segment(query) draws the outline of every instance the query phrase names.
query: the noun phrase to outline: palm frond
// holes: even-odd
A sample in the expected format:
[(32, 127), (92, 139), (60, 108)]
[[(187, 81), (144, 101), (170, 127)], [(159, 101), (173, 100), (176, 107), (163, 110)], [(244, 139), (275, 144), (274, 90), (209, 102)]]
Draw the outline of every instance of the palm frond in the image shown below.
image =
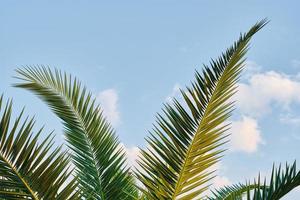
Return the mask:
[(44, 100), (58, 117), (63, 121), (66, 139), (70, 148), (74, 153), (72, 157), (77, 170), (80, 185), (86, 196), (85, 197), (91, 199), (132, 199), (130, 194), (134, 194), (135, 188), (133, 182), (133, 177), (130, 175), (129, 170), (125, 165), (125, 153), (124, 149), (120, 147), (119, 141), (115, 134), (113, 129), (103, 116), (100, 108), (85, 87), (82, 87), (81, 83), (70, 75), (57, 70), (53, 71), (49, 68), (43, 67), (27, 67), (23, 69), (17, 69), (18, 79), (22, 81), (14, 86), (27, 89), (36, 94)]
[(282, 169), (281, 165), (277, 168), (273, 165), (270, 181), (268, 183), (265, 178), (262, 180), (259, 175), (255, 185), (257, 185), (253, 193), (251, 190), (247, 190), (247, 200), (277, 200), (281, 198), (291, 191), (292, 190), (297, 187), (300, 186), (300, 170), (297, 170), (296, 163), (296, 161), (291, 165), (286, 164), (285, 169)]
[[(205, 198), (208, 200), (242, 200), (245, 195), (247, 192), (255, 189), (258, 188), (258, 185), (244, 184), (238, 183), (240, 184), (236, 184), (229, 186), (225, 186), (222, 188), (216, 189), (218, 190), (211, 191), (213, 196)], [(263, 187), (262, 189), (264, 189)]]
[(273, 165), (270, 181), (268, 183), (266, 178), (262, 179), (260, 175), (258, 177), (254, 182), (254, 184), (238, 184), (231, 186), (225, 186), (225, 187), (211, 192), (214, 194), (210, 197), (207, 197), (208, 200), (238, 200), (242, 199), (253, 200), (276, 200), (280, 199), (292, 190), (300, 185), (300, 172), (296, 167), (296, 161), (290, 167), (287, 163), (285, 169), (282, 169), (281, 165), (277, 168)]
[(34, 125), (34, 119), (26, 118), (26, 120), (22, 120), (23, 111), (13, 123), (12, 118), (12, 101), (7, 101), (6, 105), (3, 108), (3, 96), (0, 97), (0, 109), (1, 113), (0, 120), (0, 199), (58, 199), (62, 200), (69, 199), (79, 199), (79, 193), (75, 179), (71, 180), (72, 181), (67, 180), (70, 175), (69, 164), (69, 158), (66, 154), (66, 152), (61, 153), (61, 148), (55, 148), (53, 151), (53, 137), (51, 134), (39, 144), (38, 139), (43, 130), (41, 130), (35, 135), (32, 134), (32, 130)]
[(157, 123), (147, 140), (149, 146), (146, 150), (142, 150), (142, 155), (140, 159), (139, 164), (142, 170), (137, 169), (137, 176), (144, 186), (140, 188), (149, 199), (157, 199), (188, 200), (196, 198), (202, 193), (208, 189), (208, 181), (213, 178), (213, 171), (208, 169), (220, 160), (223, 150), (221, 147), (226, 142), (228, 134), (225, 132), (229, 128), (228, 124), (224, 123), (229, 116), (233, 108), (233, 102), (230, 101), (230, 97), (236, 92), (236, 83), (243, 68), (249, 41), (253, 35), (263, 27), (268, 21), (262, 20), (251, 28), (247, 34), (242, 34), (237, 42), (224, 53), (216, 60), (210, 62), (211, 67), (205, 66), (201, 74), (196, 71), (195, 80), (191, 87), (187, 87), (187, 92), (181, 91), (186, 107), (175, 98), (172, 105), (166, 104), (163, 110), (164, 116), (159, 114), (157, 118)]

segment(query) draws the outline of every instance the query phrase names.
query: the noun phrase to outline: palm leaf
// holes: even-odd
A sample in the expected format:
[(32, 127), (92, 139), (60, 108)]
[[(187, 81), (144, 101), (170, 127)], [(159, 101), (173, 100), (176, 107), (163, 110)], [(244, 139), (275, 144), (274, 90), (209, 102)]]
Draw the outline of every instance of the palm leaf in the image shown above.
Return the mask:
[(57, 70), (53, 71), (45, 67), (25, 67), (27, 68), (17, 70), (18, 78), (23, 81), (15, 86), (27, 89), (33, 92), (46, 102), (53, 111), (63, 122), (65, 131), (66, 139), (70, 148), (74, 153), (72, 157), (77, 170), (80, 185), (87, 199), (131, 199), (136, 190), (133, 183), (133, 177), (130, 175), (129, 170), (125, 165), (125, 151), (121, 147), (118, 139), (115, 134), (113, 129), (103, 116), (100, 108), (92, 97), (91, 93), (87, 92), (86, 88), (81, 86), (81, 83), (75, 78)]
[(270, 180), (271, 181), (267, 182), (265, 177), (263, 180), (259, 174), (258, 178), (256, 179), (252, 185), (248, 184), (238, 184), (231, 186), (225, 186), (225, 187), (212, 192), (214, 196), (206, 198), (209, 200), (238, 200), (242, 199), (253, 200), (278, 200), (297, 187), (300, 186), (300, 171), (297, 170), (295, 161), (291, 166), (287, 164), (285, 168), (286, 169), (282, 169), (281, 165), (277, 168), (273, 166)]
[(237, 42), (224, 53), (216, 60), (210, 63), (211, 67), (205, 66), (201, 74), (197, 72), (195, 76), (196, 80), (192, 83), (192, 87), (187, 87), (187, 92), (181, 91), (186, 106), (182, 105), (178, 100), (174, 99), (173, 104), (166, 104), (163, 110), (164, 116), (159, 114), (157, 118), (157, 125), (155, 125), (150, 137), (147, 138), (148, 144), (148, 148), (142, 151), (142, 155), (139, 162), (141, 169), (138, 169), (137, 176), (144, 186), (140, 188), (149, 199), (157, 199), (188, 200), (196, 198), (202, 193), (208, 189), (208, 181), (213, 178), (213, 171), (208, 169), (220, 160), (223, 150), (221, 146), (226, 143), (228, 124), (224, 123), (229, 116), (233, 108), (233, 103), (229, 99), (236, 91), (236, 83), (243, 68), (249, 41), (254, 34), (258, 31), (266, 24), (266, 20), (262, 20), (251, 28), (247, 34), (242, 34)]
[(252, 194), (250, 190), (247, 190), (247, 200), (278, 200), (297, 187), (300, 186), (300, 170), (297, 170), (296, 163), (295, 161), (292, 165), (288, 165), (287, 163), (285, 169), (282, 169), (281, 164), (277, 169), (274, 165), (273, 167), (270, 180), (268, 183), (265, 178), (262, 183), (260, 176), (258, 178), (256, 182), (257, 186)]
[(11, 118), (12, 112), (12, 101), (8, 101), (2, 110), (3, 96), (0, 97), (0, 109), (1, 113), (0, 120), (0, 199), (59, 199), (63, 200), (68, 199), (79, 199), (79, 193), (75, 179), (71, 180), (72, 181), (67, 180), (70, 175), (69, 164), (69, 158), (66, 154), (66, 152), (61, 153), (61, 148), (55, 148), (53, 151), (53, 137), (51, 134), (39, 144), (38, 139), (42, 131), (41, 129), (36, 135), (31, 134), (34, 124), (34, 119), (29, 120), (28, 118), (21, 123), (23, 112), (18, 116), (14, 123)]
[[(213, 196), (205, 198), (208, 200), (242, 200), (245, 195), (247, 192), (258, 188), (258, 185), (243, 184), (239, 183), (241, 184), (236, 184), (229, 186), (225, 186), (214, 191), (212, 191), (212, 195)], [(260, 189), (264, 189), (263, 187)]]

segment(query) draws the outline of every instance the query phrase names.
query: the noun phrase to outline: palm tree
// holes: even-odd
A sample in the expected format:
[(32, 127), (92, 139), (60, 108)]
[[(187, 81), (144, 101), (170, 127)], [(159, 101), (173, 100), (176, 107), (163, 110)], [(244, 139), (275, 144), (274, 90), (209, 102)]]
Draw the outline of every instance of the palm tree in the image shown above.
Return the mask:
[[(201, 73), (196, 71), (194, 81), (191, 86), (181, 91), (183, 102), (174, 98), (172, 103), (165, 103), (162, 114), (158, 114), (156, 124), (146, 140), (148, 144), (146, 149), (141, 149), (141, 156), (138, 161), (139, 168), (131, 169), (126, 166), (126, 158), (125, 151), (112, 127), (103, 115), (100, 107), (92, 96), (78, 79), (56, 69), (52, 71), (49, 67), (39, 66), (27, 67), (16, 70), (19, 82), (14, 86), (29, 90), (38, 95), (62, 121), (68, 149), (67, 153), (59, 148), (53, 149), (52, 135), (39, 144), (37, 140), (41, 131), (35, 135), (31, 134), (33, 121), (19, 125), (20, 118), (9, 128), (11, 113), (11, 103), (7, 104), (1, 117), (0, 132), (0, 199), (89, 199), (112, 200), (124, 199), (169, 200), (211, 199), (279, 199), (296, 187), (300, 185), (300, 171), (297, 171), (296, 163), (286, 166), (284, 170), (280, 167), (273, 167), (270, 183), (264, 178), (258, 177), (254, 182), (240, 183), (212, 191), (210, 197), (205, 196), (210, 187), (210, 181), (216, 176), (212, 168), (221, 158), (225, 150), (224, 145), (230, 139), (227, 131), (231, 126), (226, 122), (234, 107), (230, 97), (238, 90), (236, 84), (244, 67), (245, 55), (249, 48), (249, 42), (253, 35), (266, 25), (267, 20), (262, 20), (254, 25), (246, 34), (241, 34), (240, 38), (217, 59), (210, 62), (210, 66), (205, 65)], [(74, 170), (70, 169), (71, 162), (74, 166)], [(136, 178), (142, 183), (137, 185)]]

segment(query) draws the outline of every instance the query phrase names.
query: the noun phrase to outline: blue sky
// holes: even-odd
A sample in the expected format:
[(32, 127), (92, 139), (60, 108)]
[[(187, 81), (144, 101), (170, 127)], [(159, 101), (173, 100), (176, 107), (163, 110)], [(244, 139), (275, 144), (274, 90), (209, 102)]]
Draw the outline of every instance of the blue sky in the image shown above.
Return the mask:
[[(259, 171), (264, 174), (269, 174), (273, 162), (291, 162), (296, 159), (300, 162), (300, 152), (299, 148), (300, 138), (300, 48), (299, 3), (295, 1), (226, 1), (167, 1), (116, 1), (108, 3), (97, 1), (0, 1), (0, 90), (8, 97), (14, 97), (15, 109), (19, 110), (25, 105), (28, 114), (36, 116), (38, 126), (45, 124), (48, 131), (55, 129), (57, 144), (62, 143), (62, 127), (59, 121), (41, 101), (26, 91), (12, 88), (14, 69), (27, 65), (43, 64), (59, 68), (78, 76), (87, 87), (91, 89), (105, 110), (106, 114), (112, 121), (122, 142), (126, 147), (131, 158), (136, 157), (136, 146), (145, 146), (144, 140), (155, 119), (155, 114), (160, 111), (163, 102), (168, 101), (169, 97), (178, 95), (178, 87), (184, 87), (192, 80), (195, 69), (201, 70), (202, 64), (216, 57), (238, 37), (240, 32), (244, 32), (258, 20), (267, 17), (272, 21), (263, 30), (254, 37), (248, 55), (247, 68), (240, 84), (240, 91), (236, 97), (239, 103), (233, 117), (232, 142), (227, 146), (233, 150), (228, 151), (222, 162), (218, 167), (220, 172), (216, 185), (243, 181), (257, 176)], [(295, 191), (285, 199), (300, 199), (300, 191)]]

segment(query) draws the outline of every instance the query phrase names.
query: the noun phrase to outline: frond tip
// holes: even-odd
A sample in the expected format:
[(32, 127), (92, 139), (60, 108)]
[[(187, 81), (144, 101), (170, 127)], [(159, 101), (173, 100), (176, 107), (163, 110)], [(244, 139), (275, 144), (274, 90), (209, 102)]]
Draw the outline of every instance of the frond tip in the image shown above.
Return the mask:
[(253, 195), (248, 189), (247, 194), (247, 199), (250, 200), (252, 199), (257, 200), (278, 200), (280, 199), (288, 193), (295, 188), (300, 186), (300, 170), (297, 170), (296, 164), (296, 160), (292, 165), (286, 164), (285, 168), (281, 166), (277, 167), (273, 166), (270, 181), (268, 182), (267, 183), (266, 178), (262, 179), (258, 175), (258, 179), (255, 181), (257, 186), (255, 189)]
[(300, 186), (300, 171), (296, 167), (296, 161), (291, 165), (286, 164), (285, 170), (281, 166), (277, 167), (273, 166), (270, 181), (265, 178), (262, 179), (260, 174), (253, 184), (247, 183), (249, 184), (238, 184), (231, 186), (226, 186), (223, 188), (213, 191), (212, 192), (212, 197), (207, 197), (208, 200), (240, 200), (244, 199), (251, 200), (279, 200), (292, 190)]
[(79, 194), (77, 190), (77, 184), (75, 180), (67, 180), (71, 173), (68, 166), (69, 164), (69, 158), (65, 152), (61, 152), (61, 148), (55, 148), (52, 152), (53, 146), (53, 137), (51, 134), (39, 144), (38, 139), (42, 131), (41, 129), (36, 135), (31, 134), (34, 124), (34, 120), (26, 118), (25, 122), (21, 122), (23, 111), (13, 123), (11, 119), (12, 107), (12, 101), (8, 101), (2, 110), (3, 96), (0, 97), (0, 111), (2, 111), (0, 119), (0, 199), (59, 199), (63, 200), (68, 199), (79, 199)]
[(172, 105), (166, 104), (163, 110), (164, 115), (158, 115), (157, 122), (151, 134), (147, 139), (150, 148), (143, 150), (139, 165), (143, 170), (137, 171), (137, 177), (145, 187), (141, 189), (149, 199), (157, 199), (188, 200), (196, 198), (208, 189), (208, 183), (214, 176), (214, 171), (210, 170), (211, 166), (218, 162), (222, 156), (223, 148), (223, 144), (227, 142), (227, 138), (228, 134), (226, 132), (229, 127), (225, 120), (230, 116), (233, 109), (233, 102), (229, 99), (236, 91), (236, 83), (244, 66), (245, 55), (248, 49), (249, 42), (252, 36), (266, 24), (268, 20), (262, 20), (253, 26), (246, 34), (242, 34), (238, 40), (217, 59), (210, 62), (211, 67), (205, 66), (201, 74), (196, 71), (195, 80), (191, 87), (187, 87), (186, 91), (181, 91), (185, 105), (174, 98)]

